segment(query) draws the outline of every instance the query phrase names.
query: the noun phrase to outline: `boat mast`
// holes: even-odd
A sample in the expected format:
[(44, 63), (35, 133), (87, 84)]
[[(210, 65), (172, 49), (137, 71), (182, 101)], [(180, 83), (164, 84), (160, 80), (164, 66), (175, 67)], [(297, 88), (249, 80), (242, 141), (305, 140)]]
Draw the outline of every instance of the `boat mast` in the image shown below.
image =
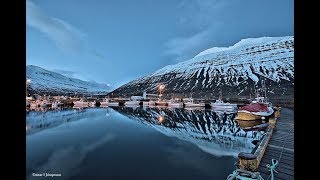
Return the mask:
[(264, 93), (265, 98), (267, 98), (266, 91), (265, 80), (261, 80), (262, 88), (262, 90)]

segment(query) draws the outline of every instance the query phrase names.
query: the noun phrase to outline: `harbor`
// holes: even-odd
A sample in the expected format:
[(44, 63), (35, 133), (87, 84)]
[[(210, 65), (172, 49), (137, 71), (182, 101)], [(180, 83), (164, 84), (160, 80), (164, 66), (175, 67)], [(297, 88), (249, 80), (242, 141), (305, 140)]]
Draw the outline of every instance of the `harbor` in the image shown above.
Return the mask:
[(293, 1), (220, 1), (208, 0), (140, 1), (118, 0), (100, 1), (48, 1), (26, 0), (26, 39), (26, 57), (25, 72), (18, 68), (12, 68), (25, 73), (26, 116), (25, 124), (26, 156), (25, 160), (18, 160), (18, 164), (26, 164), (26, 180), (38, 180), (50, 177), (54, 179), (77, 180), (133, 180), (292, 180), (297, 173), (295, 166), (294, 130), (295, 98), (295, 54), (294, 5)]
[[(75, 109), (78, 113), (88, 111), (85, 109), (104, 109), (108, 110), (106, 116), (110, 116), (110, 111), (116, 111), (123, 115), (134, 119), (138, 119), (143, 124), (154, 127), (162, 133), (191, 143), (207, 153), (215, 155), (231, 156), (235, 158), (236, 165), (234, 170), (229, 169), (229, 175), (225, 177), (228, 180), (241, 178), (266, 180), (267, 179), (294, 179), (294, 150), (293, 146), (294, 142), (293, 138), (294, 134), (293, 111), (290, 109), (277, 106), (273, 106), (265, 94), (261, 96), (262, 93), (256, 93), (256, 98), (238, 99), (232, 101), (223, 98), (221, 92), (218, 99), (206, 100), (189, 97), (173, 97), (169, 99), (164, 98), (163, 92), (165, 87), (164, 85), (159, 85), (157, 94), (143, 92), (141, 96), (137, 95), (126, 98), (116, 97), (110, 98), (109, 96), (99, 97), (40, 96), (26, 96), (26, 108), (27, 112), (32, 114), (39, 111), (43, 113), (54, 111), (52, 115), (60, 111), (62, 112), (71, 109)], [(46, 129), (60, 126), (67, 122), (75, 121), (82, 116), (77, 115), (78, 118), (70, 118), (66, 121), (58, 121), (45, 123), (41, 121), (34, 120), (26, 126), (27, 134), (31, 135), (38, 132)], [(186, 122), (193, 122), (197, 129), (192, 131), (201, 133), (197, 135), (189, 132), (171, 132), (166, 128), (186, 128)], [(203, 138), (200, 134), (206, 134)], [(223, 153), (226, 147), (228, 151)], [(44, 113), (40, 119), (45, 117)], [(204, 140), (199, 141), (199, 138)]]

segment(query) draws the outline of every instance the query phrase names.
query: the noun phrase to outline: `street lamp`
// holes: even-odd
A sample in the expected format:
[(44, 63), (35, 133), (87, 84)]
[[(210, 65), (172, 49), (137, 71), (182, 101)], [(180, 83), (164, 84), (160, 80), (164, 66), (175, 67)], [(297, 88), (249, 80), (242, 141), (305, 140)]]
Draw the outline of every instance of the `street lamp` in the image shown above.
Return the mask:
[(161, 86), (160, 84), (158, 88), (159, 92), (159, 96), (161, 99), (162, 95), (163, 90), (164, 92), (165, 86), (166, 85), (161, 84)]

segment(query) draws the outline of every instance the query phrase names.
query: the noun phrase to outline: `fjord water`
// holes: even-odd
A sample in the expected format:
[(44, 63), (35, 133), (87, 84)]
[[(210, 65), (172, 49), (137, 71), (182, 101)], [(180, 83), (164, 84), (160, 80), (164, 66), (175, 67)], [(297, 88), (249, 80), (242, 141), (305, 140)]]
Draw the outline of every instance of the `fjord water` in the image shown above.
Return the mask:
[(246, 133), (240, 129), (234, 119), (235, 113), (214, 112), (210, 110), (188, 109), (151, 108), (141, 107), (108, 107), (106, 108), (64, 109), (65, 110), (35, 111), (27, 112), (26, 149), (27, 167), (26, 171), (27, 179), (44, 179), (52, 177), (34, 177), (31, 173), (40, 173), (61, 174), (61, 177), (56, 177), (52, 179), (70, 179), (74, 180), (91, 179), (193, 179), (225, 179), (235, 168), (236, 157), (239, 152), (250, 152), (254, 147), (252, 140), (261, 138), (262, 132)]

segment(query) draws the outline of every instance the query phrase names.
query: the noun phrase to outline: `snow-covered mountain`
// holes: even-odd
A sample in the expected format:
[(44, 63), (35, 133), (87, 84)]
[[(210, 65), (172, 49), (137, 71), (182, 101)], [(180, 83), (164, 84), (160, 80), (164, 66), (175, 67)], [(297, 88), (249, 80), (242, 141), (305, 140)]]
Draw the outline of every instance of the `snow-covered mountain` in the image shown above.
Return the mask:
[(80, 80), (75, 78), (67, 77), (61, 74), (54, 72), (46, 70), (37, 66), (31, 65), (26, 65), (26, 78), (32, 80), (28, 85), (28, 91), (32, 93), (44, 94), (61, 95), (70, 94), (74, 95), (75, 93), (80, 94), (104, 94), (110, 91), (110, 86), (102, 84)]
[(252, 142), (254, 140), (260, 140), (263, 134), (263, 131), (250, 131), (246, 132), (240, 128), (236, 121), (234, 119), (237, 113), (224, 114), (224, 112), (217, 112), (209, 110), (193, 110), (165, 108), (156, 108), (140, 107), (136, 108), (124, 107), (113, 107), (111, 108), (130, 118), (141, 123), (152, 127), (158, 131), (168, 136), (178, 138), (190, 142), (207, 152), (219, 156), (232, 156), (237, 157), (239, 152), (251, 152), (255, 146)]
[(120, 95), (135, 95), (140, 94), (144, 91), (155, 93), (160, 82), (166, 86), (164, 94), (178, 94), (188, 96), (214, 98), (218, 96), (221, 88), (224, 97), (234, 97), (254, 95), (255, 90), (261, 88), (261, 79), (265, 80), (269, 98), (273, 96), (278, 97), (282, 96), (293, 97), (294, 81), (294, 36), (286, 36), (284, 37), (270, 37), (252, 38), (244, 39), (232, 46), (228, 47), (216, 47), (203, 51), (190, 60), (167, 66), (151, 74), (132, 81), (124, 85), (113, 91), (113, 94)]

